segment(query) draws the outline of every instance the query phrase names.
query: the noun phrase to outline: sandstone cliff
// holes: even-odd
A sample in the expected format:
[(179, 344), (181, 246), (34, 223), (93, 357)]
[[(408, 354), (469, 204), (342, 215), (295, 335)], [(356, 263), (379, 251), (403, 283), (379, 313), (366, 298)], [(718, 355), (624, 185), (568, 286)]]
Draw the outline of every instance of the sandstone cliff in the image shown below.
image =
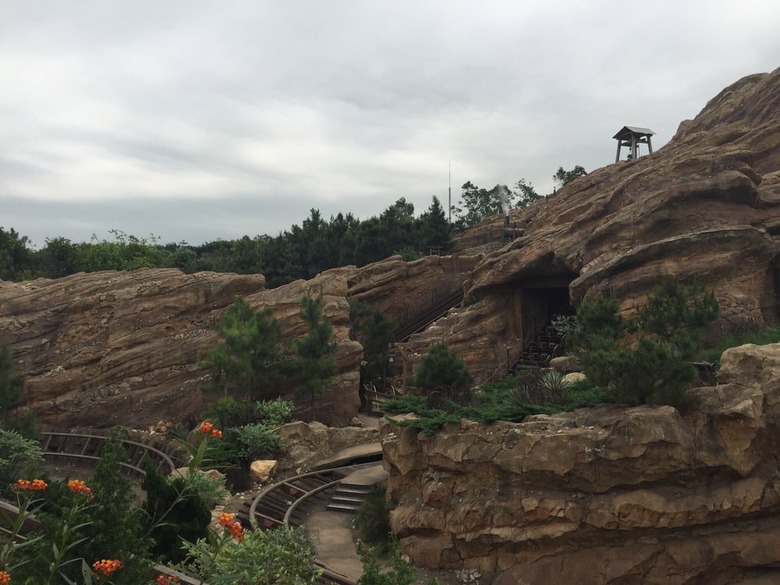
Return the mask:
[(59, 279), (14, 283), (0, 282), (0, 342), (9, 343), (17, 370), (27, 377), (29, 407), (36, 411), (43, 425), (61, 428), (84, 426), (100, 428), (120, 424), (141, 429), (162, 419), (180, 421), (189, 416), (198, 416), (209, 398), (197, 388), (209, 375), (196, 364), (218, 340), (213, 328), (227, 306), (241, 295), (254, 307), (271, 306), (287, 337), (303, 335), (306, 329), (299, 316), (299, 299), (306, 294), (323, 296), (323, 315), (333, 324), (339, 372), (331, 381), (331, 389), (321, 402), (323, 420), (344, 424), (356, 414), (359, 403), (357, 391), (359, 362), (362, 358), (362, 346), (350, 340), (345, 271), (332, 271), (309, 281), (297, 281), (279, 289), (265, 290), (263, 275), (200, 273), (188, 276), (175, 269), (146, 269), (129, 272), (82, 273)]
[(398, 336), (407, 336), (435, 317), (445, 315), (398, 346), (403, 379), (411, 373), (432, 342), (444, 340), (463, 358), (478, 382), (503, 375), (551, 316), (590, 294), (609, 288), (625, 299), (623, 308), (629, 312), (665, 274), (697, 278), (715, 291), (721, 306), (721, 329), (734, 329), (778, 323), (780, 207), (780, 72), (745, 77), (716, 96), (693, 121), (684, 121), (673, 139), (654, 154), (606, 166), (574, 181), (554, 196), (513, 214), (512, 221), (527, 225), (526, 235), (508, 243), (500, 240), (500, 216), (461, 237), (457, 253), (446, 257), (430, 256), (409, 264), (396, 257), (361, 268), (348, 267), (325, 272), (314, 279), (266, 291), (263, 277), (209, 274), (184, 275), (175, 270), (143, 270), (130, 273), (79, 274), (58, 280), (0, 284), (0, 342), (9, 343), (16, 363), (29, 382), (31, 404), (48, 424), (107, 426), (112, 424), (147, 425), (171, 415), (178, 419), (199, 413), (201, 397), (195, 389), (205, 373), (194, 365), (215, 340), (213, 326), (237, 294), (247, 297), (254, 306), (272, 306), (290, 337), (303, 333), (296, 306), (303, 291), (326, 295), (325, 314), (335, 327), (340, 371), (322, 411), (324, 421), (346, 422), (356, 413), (361, 347), (349, 339), (347, 298), (356, 298), (383, 308), (396, 322)]
[(458, 249), (479, 247), (488, 252), (472, 272), (466, 287), (466, 305), (428, 332), (413, 336), (403, 347), (406, 355), (420, 357), (431, 342), (443, 338), (468, 364), (479, 382), (504, 373), (548, 318), (571, 300), (575, 305), (584, 297), (611, 288), (624, 302), (623, 309), (630, 310), (644, 298), (662, 275), (695, 278), (714, 290), (721, 307), (721, 329), (735, 329), (779, 323), (778, 303), (780, 215), (780, 68), (772, 73), (751, 75), (726, 88), (706, 105), (696, 119), (682, 122), (674, 138), (654, 154), (606, 166), (574, 181), (555, 195), (512, 214), (511, 220), (527, 226), (525, 235), (506, 244), (500, 238), (502, 217), (491, 219), (461, 237)]
[[(359, 406), (359, 368), (363, 355), (361, 345), (350, 339), (348, 298), (354, 297), (381, 307), (400, 324), (414, 322), (460, 291), (476, 259), (432, 256), (408, 263), (396, 257), (359, 269), (353, 266), (326, 271), (309, 281), (297, 281), (276, 289), (266, 290), (264, 276), (206, 273), (186, 275), (174, 269), (78, 274), (59, 279), (12, 283), (0, 281), (0, 342), (9, 344), (16, 367), (28, 380), (28, 403), (45, 425), (57, 428), (84, 426), (99, 428), (119, 424), (142, 429), (162, 419), (176, 421), (199, 415), (208, 399), (197, 388), (209, 375), (196, 365), (218, 339), (213, 329), (226, 307), (241, 295), (255, 308), (270, 307), (289, 339), (306, 333), (299, 314), (299, 300), (305, 295), (323, 295), (323, 316), (333, 325), (338, 373), (330, 381), (328, 390), (318, 402), (318, 419), (333, 424), (346, 424), (357, 414)], [(281, 387), (280, 394), (287, 394), (293, 389)]]
[(746, 583), (748, 577), (780, 579), (780, 467), (776, 456), (780, 443), (780, 345), (744, 346), (724, 352), (718, 386), (695, 389), (700, 407), (685, 415), (670, 407), (605, 407), (531, 418), (521, 424), (499, 423), (484, 425), (464, 421), (426, 439), (411, 429), (385, 425), (381, 431), (388, 481), (388, 497), (395, 507), (391, 520), (403, 548), (416, 563), (426, 567), (479, 569), (484, 575), (500, 575), (494, 585), (546, 585), (553, 583), (664, 585)]

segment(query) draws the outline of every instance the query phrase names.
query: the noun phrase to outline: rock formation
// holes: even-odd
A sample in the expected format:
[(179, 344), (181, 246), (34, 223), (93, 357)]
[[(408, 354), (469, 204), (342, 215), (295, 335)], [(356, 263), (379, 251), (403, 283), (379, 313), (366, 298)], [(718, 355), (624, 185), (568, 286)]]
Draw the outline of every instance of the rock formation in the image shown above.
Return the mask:
[(254, 307), (271, 306), (287, 337), (303, 335), (306, 329), (299, 315), (299, 299), (306, 294), (323, 296), (323, 315), (333, 324), (339, 373), (331, 380), (331, 389), (318, 404), (323, 419), (333, 423), (347, 423), (358, 410), (358, 370), (363, 348), (350, 339), (345, 271), (333, 270), (310, 281), (298, 281), (278, 289), (264, 290), (265, 279), (260, 275), (201, 273), (186, 276), (176, 269), (144, 269), (131, 272), (82, 273), (55, 280), (42, 279), (20, 283), (0, 282), (0, 341), (10, 345), (17, 370), (25, 375), (28, 388), (27, 402), (44, 425), (56, 428), (82, 426), (100, 428), (120, 424), (141, 429), (162, 419), (182, 420), (200, 414), (208, 398), (197, 388), (209, 375), (196, 364), (218, 340), (214, 327), (226, 307), (241, 295)]
[(381, 431), (388, 481), (388, 496), (394, 506), (392, 525), (404, 550), (416, 564), (432, 568), (477, 569), (486, 575), (500, 575), (494, 585), (573, 583), (609, 585), (628, 584), (736, 583), (747, 576), (780, 577), (780, 467), (775, 455), (780, 447), (780, 344), (738, 347), (724, 352), (717, 385), (694, 390), (699, 407), (685, 414), (671, 407), (602, 407), (552, 415), (536, 415), (519, 424), (499, 423), (485, 425), (464, 421), (426, 439), (413, 429), (386, 425)]
[(697, 279), (714, 290), (721, 306), (720, 329), (734, 329), (778, 323), (778, 237), (780, 225), (780, 70), (746, 77), (718, 94), (693, 121), (684, 121), (673, 139), (654, 154), (606, 166), (579, 178), (553, 196), (513, 213), (512, 222), (526, 226), (525, 235), (507, 243), (500, 238), (502, 217), (491, 219), (459, 239), (458, 253), (446, 257), (430, 256), (408, 264), (398, 256), (362, 268), (348, 267), (327, 271), (313, 279), (265, 291), (263, 277), (204, 273), (186, 276), (175, 270), (144, 270), (128, 273), (77, 274), (62, 279), (0, 284), (0, 342), (9, 343), (15, 361), (29, 382), (31, 405), (48, 425), (149, 425), (170, 414), (178, 419), (199, 413), (201, 396), (196, 390), (205, 373), (195, 365), (215, 340), (213, 326), (236, 295), (244, 295), (254, 307), (271, 306), (290, 337), (304, 332), (298, 313), (298, 299), (305, 291), (326, 296), (325, 315), (333, 323), (338, 344), (339, 373), (321, 411), (328, 422), (347, 423), (357, 412), (361, 346), (348, 338), (348, 298), (357, 298), (384, 309), (396, 322), (398, 335), (405, 337), (441, 315), (434, 323), (397, 346), (405, 380), (433, 341), (445, 341), (466, 362), (477, 382), (504, 375), (552, 315), (608, 287), (624, 299), (623, 310), (632, 311), (663, 274)]
[[(99, 428), (120, 424), (141, 429), (163, 420), (179, 421), (199, 415), (208, 399), (197, 388), (209, 375), (196, 364), (218, 340), (214, 328), (226, 307), (241, 295), (255, 308), (271, 307), (288, 339), (305, 334), (305, 326), (300, 317), (300, 299), (305, 295), (323, 295), (323, 316), (331, 323), (337, 346), (338, 373), (329, 382), (329, 390), (317, 401), (318, 419), (334, 424), (346, 424), (357, 414), (359, 405), (359, 371), (363, 346), (350, 339), (348, 298), (357, 298), (381, 307), (400, 324), (418, 321), (445, 300), (458, 293), (477, 259), (431, 256), (407, 264), (399, 256), (358, 269), (353, 266), (326, 271), (309, 281), (298, 281), (266, 291), (264, 276), (208, 273), (186, 275), (175, 269), (144, 269), (131, 272), (81, 273), (55, 280), (41, 279), (22, 283), (0, 282), (0, 342), (10, 346), (17, 371), (25, 376), (28, 386), (28, 405), (45, 425), (58, 429), (80, 426)], [(282, 395), (293, 389), (279, 388)]]
[(506, 244), (500, 239), (502, 218), (488, 220), (461, 238), (458, 248), (489, 251), (472, 272), (465, 288), (466, 305), (438, 323), (435, 328), (412, 337), (402, 348), (410, 358), (409, 370), (431, 342), (443, 339), (466, 361), (479, 382), (504, 373), (547, 320), (571, 300), (575, 305), (583, 298), (611, 288), (622, 300), (626, 312), (639, 304), (663, 275), (697, 280), (714, 291), (721, 305), (720, 329), (741, 329), (779, 323), (778, 304), (780, 213), (780, 68), (772, 73), (751, 75), (731, 85), (710, 101), (695, 119), (682, 122), (673, 140), (651, 155), (609, 165), (577, 179), (550, 197), (512, 214), (512, 221), (526, 225), (525, 235)]

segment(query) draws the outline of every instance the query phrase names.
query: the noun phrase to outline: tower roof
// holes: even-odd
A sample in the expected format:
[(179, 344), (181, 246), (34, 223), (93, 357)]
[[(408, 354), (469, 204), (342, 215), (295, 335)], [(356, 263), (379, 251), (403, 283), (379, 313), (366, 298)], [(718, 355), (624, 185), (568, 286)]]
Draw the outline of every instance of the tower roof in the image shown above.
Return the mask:
[(615, 139), (621, 139), (629, 137), (633, 134), (638, 135), (651, 136), (655, 134), (652, 130), (646, 128), (630, 126), (624, 126), (612, 137)]

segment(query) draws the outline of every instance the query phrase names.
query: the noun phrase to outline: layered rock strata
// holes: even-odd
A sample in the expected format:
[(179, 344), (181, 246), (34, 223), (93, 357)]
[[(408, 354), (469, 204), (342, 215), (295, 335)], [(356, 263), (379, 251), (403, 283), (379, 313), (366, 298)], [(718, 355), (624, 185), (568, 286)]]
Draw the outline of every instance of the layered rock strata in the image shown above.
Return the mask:
[(412, 429), (386, 425), (381, 432), (388, 479), (388, 498), (393, 506), (392, 525), (405, 552), (418, 564), (430, 568), (477, 569), (486, 575), (499, 575), (495, 585), (567, 583), (600, 584), (655, 584), (726, 583), (749, 575), (780, 576), (780, 499), (780, 469), (775, 455), (780, 447), (780, 345), (746, 346), (725, 351), (717, 385), (694, 390), (698, 406), (685, 414), (671, 407), (602, 407), (546, 416), (534, 416), (519, 424), (462, 422), (426, 439)]
[(780, 69), (773, 72), (746, 76), (714, 97), (694, 120), (682, 121), (675, 136), (656, 153), (597, 169), (523, 211), (513, 211), (511, 220), (527, 226), (524, 236), (507, 243), (500, 238), (502, 217), (494, 217), (461, 237), (457, 248), (463, 250), (492, 238), (492, 248), (471, 273), (466, 289), (466, 305), (436, 328), (412, 337), (403, 349), (411, 357), (410, 370), (431, 342), (444, 339), (466, 361), (478, 382), (503, 375), (544, 322), (563, 306), (558, 297), (562, 290), (574, 305), (599, 292), (611, 290), (622, 300), (626, 312), (640, 304), (662, 276), (671, 275), (686, 280), (697, 280), (715, 292), (722, 310), (718, 327), (726, 331), (777, 324), (780, 271)]

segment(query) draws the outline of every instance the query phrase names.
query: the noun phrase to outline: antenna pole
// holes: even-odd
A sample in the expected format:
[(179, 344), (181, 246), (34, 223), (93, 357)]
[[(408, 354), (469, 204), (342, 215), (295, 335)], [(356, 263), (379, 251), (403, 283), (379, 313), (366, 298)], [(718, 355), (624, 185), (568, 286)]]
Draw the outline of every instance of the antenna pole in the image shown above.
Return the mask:
[(448, 223), (452, 224), (451, 223), (451, 211), (452, 207), (451, 198), (451, 161), (448, 165)]

